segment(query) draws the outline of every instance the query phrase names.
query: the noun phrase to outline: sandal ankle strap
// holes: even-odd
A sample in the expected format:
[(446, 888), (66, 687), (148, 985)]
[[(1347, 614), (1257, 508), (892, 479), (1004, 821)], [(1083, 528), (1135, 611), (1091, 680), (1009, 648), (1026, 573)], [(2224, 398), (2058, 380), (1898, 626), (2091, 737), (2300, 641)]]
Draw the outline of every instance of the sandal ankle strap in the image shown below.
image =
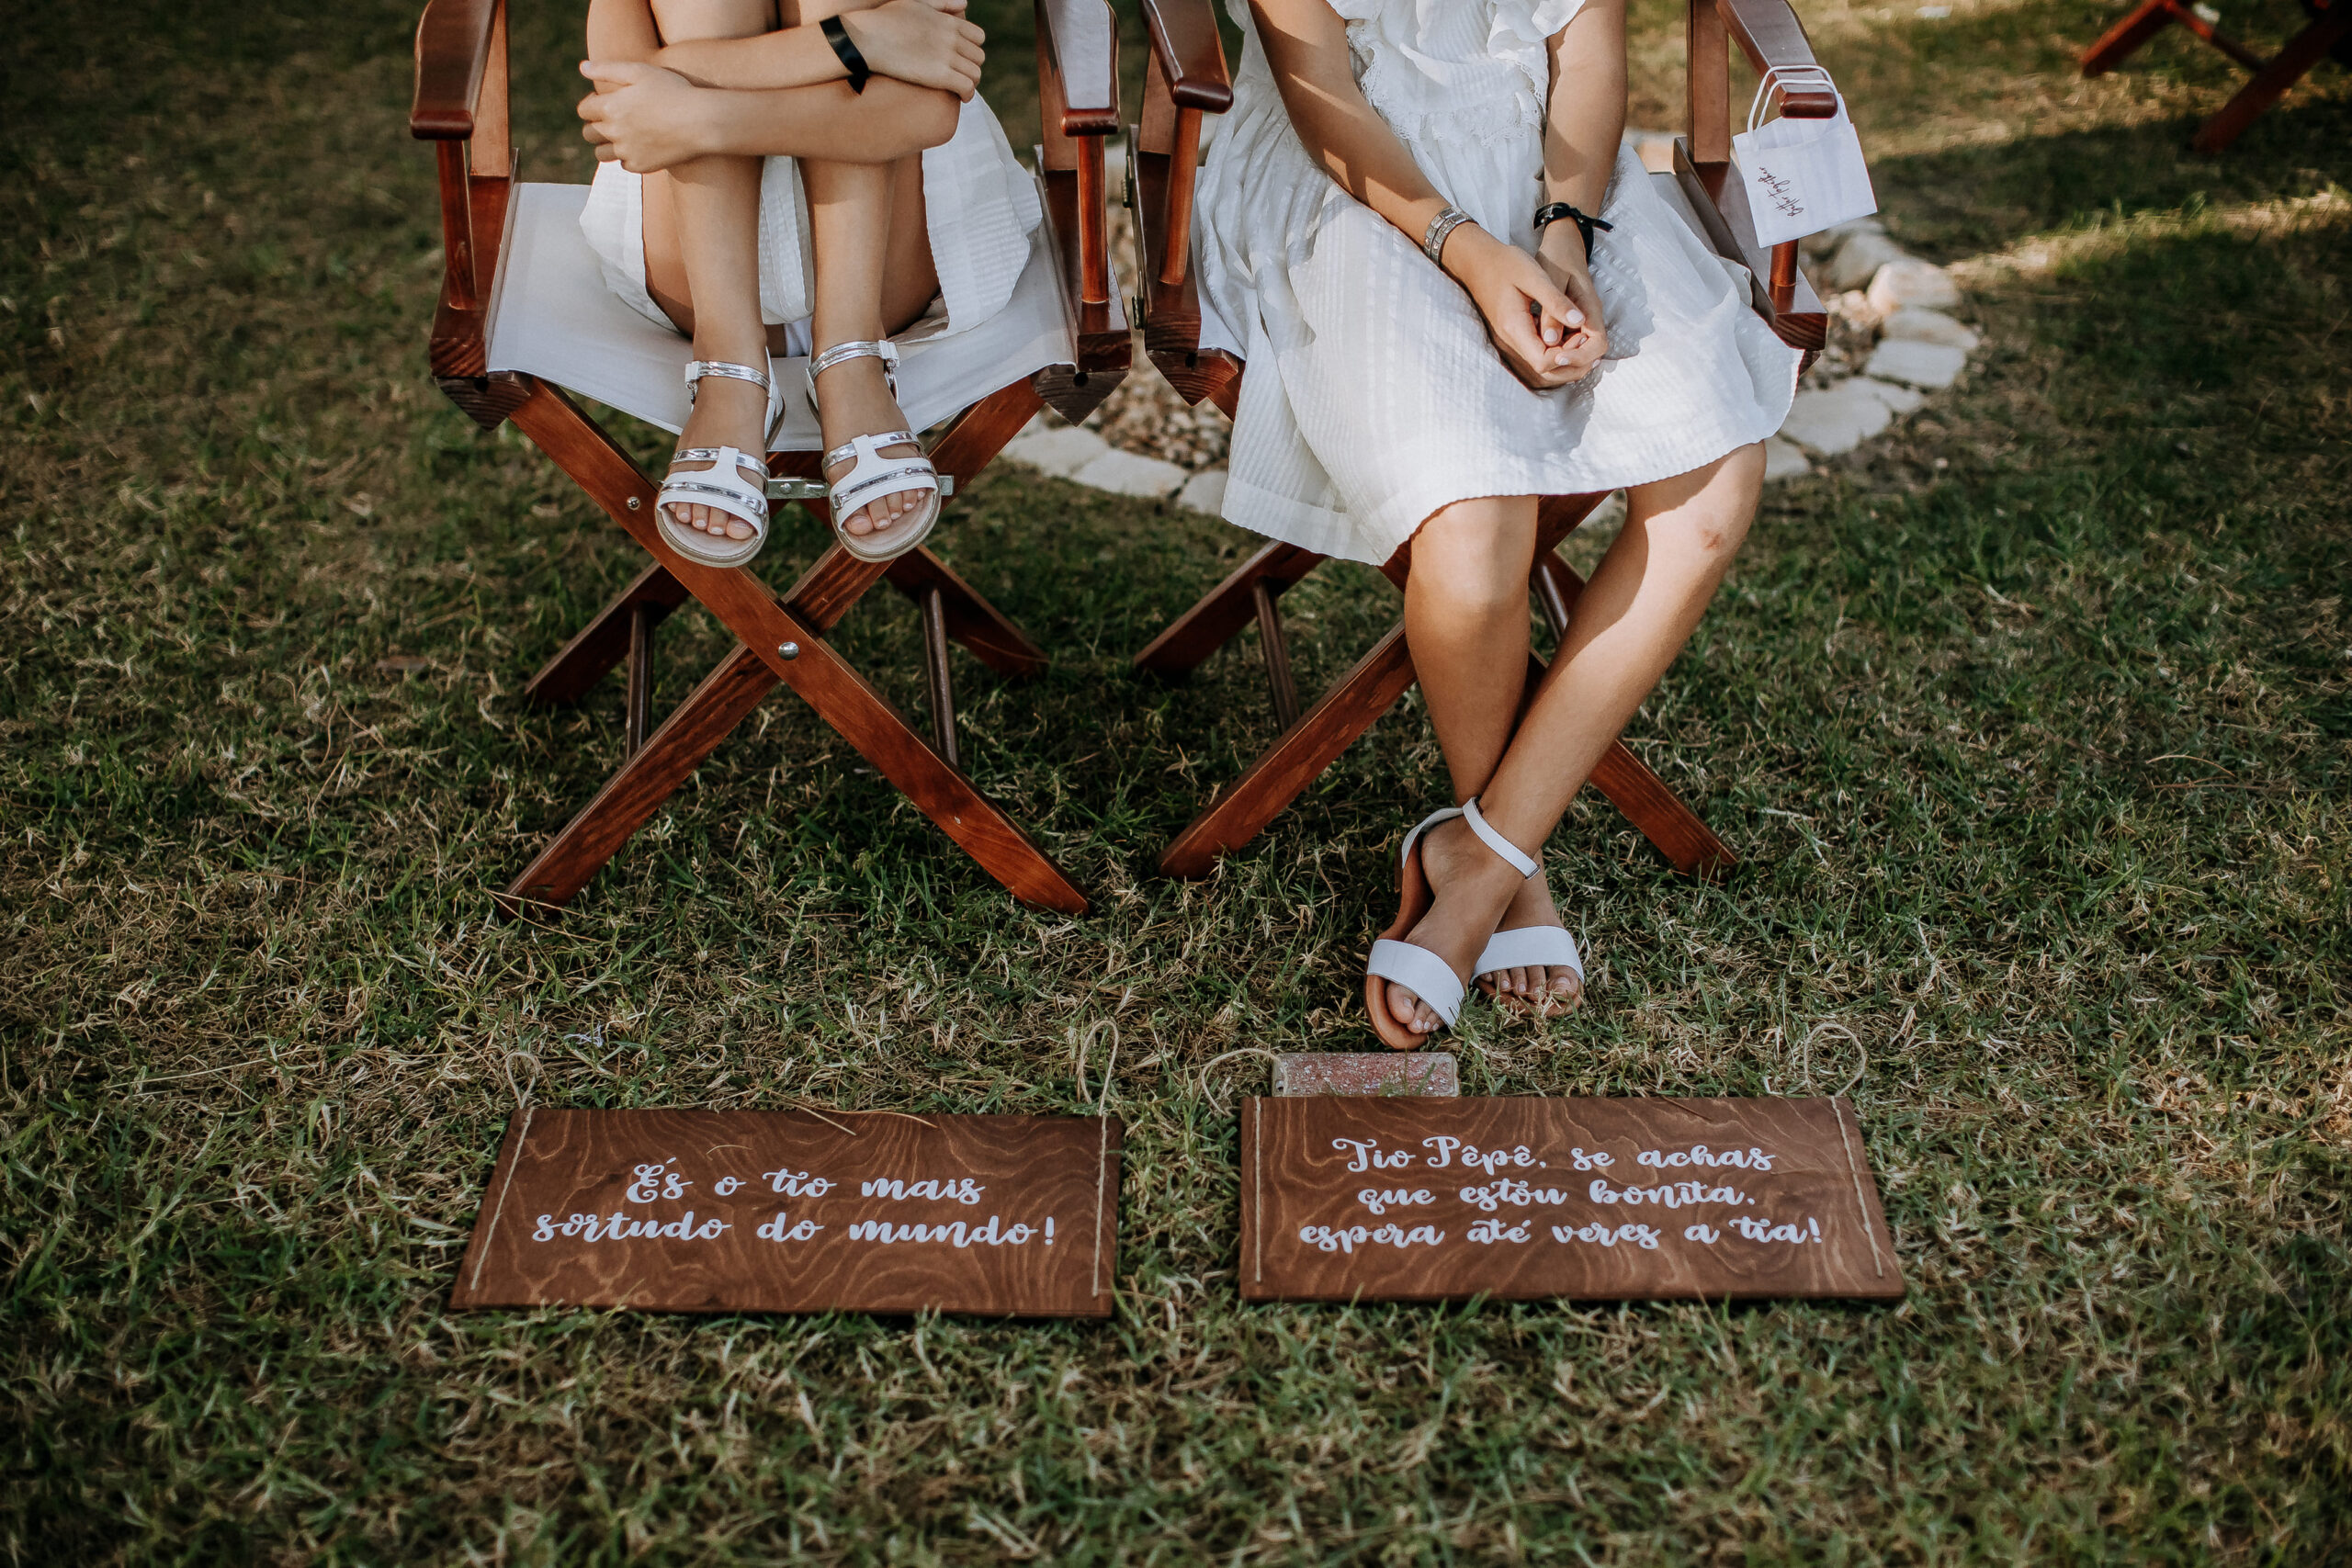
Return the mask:
[(811, 378), (838, 365), (859, 357), (875, 357), (883, 360), (887, 370), (894, 370), (900, 361), (900, 352), (895, 344), (887, 340), (843, 342), (816, 355), (810, 361), (808, 369)]
[(686, 366), (684, 377), (691, 408), (696, 399), (699, 380), (711, 377), (740, 380), (756, 385), (764, 391), (771, 390), (771, 378), (765, 369), (734, 362), (693, 360)]
[(1540, 870), (1539, 863), (1523, 852), (1486, 820), (1480, 809), (1477, 798), (1474, 796), (1464, 803), (1461, 813), (1475, 833), (1489, 851), (1515, 869), (1523, 879), (1532, 876)]

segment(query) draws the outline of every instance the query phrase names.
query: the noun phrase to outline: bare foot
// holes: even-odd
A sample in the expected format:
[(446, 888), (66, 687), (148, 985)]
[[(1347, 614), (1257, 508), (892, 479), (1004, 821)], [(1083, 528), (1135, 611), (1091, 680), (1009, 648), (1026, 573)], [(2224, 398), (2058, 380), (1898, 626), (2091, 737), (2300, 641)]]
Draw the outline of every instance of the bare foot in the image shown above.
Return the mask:
[[(756, 486), (764, 484), (765, 424), (768, 394), (754, 383), (714, 376), (706, 378), (697, 385), (695, 400), (676, 448), (734, 446), (763, 467), (755, 478), (750, 465), (740, 466), (733, 477)], [(750, 539), (755, 531), (751, 523), (716, 507), (673, 502), (667, 507), (673, 519), (682, 526), (732, 541)], [(673, 473), (707, 471), (713, 466), (706, 460), (673, 464)]]
[[(1581, 1002), (1581, 981), (1576, 970), (1565, 965), (1536, 965), (1496, 971), (1480, 978), (1481, 987), (1492, 999), (1532, 1003), (1540, 1014), (1571, 1010)], [(1544, 877), (1540, 874), (1524, 879), (1500, 919), (1498, 931), (1542, 926), (1564, 926)]]
[[(841, 362), (820, 374), (818, 389), (822, 437), (828, 451), (856, 437), (907, 428), (906, 418), (889, 390), (882, 360), (868, 355)], [(899, 518), (912, 514), (931, 497), (928, 489), (913, 488), (883, 496), (838, 521), (842, 532), (864, 538), (886, 533)], [(920, 446), (899, 443), (881, 449), (881, 457), (921, 456)], [(829, 482), (848, 473), (855, 459), (851, 457), (824, 469)]]
[[(1405, 940), (1440, 956), (1466, 985), (1474, 964), (1522, 882), (1519, 873), (1483, 845), (1464, 820), (1456, 818), (1440, 824), (1423, 837), (1419, 854), (1434, 897), (1430, 908)], [(1408, 987), (1390, 981), (1386, 988), (1386, 1003), (1396, 1020), (1416, 1033), (1426, 1034), (1442, 1026), (1440, 1015)]]

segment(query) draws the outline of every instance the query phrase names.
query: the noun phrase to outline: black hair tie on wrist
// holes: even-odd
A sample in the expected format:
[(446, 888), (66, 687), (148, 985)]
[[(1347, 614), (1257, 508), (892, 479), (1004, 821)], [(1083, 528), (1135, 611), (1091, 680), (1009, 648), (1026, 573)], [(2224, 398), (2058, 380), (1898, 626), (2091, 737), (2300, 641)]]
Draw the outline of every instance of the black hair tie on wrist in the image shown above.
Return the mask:
[(1592, 256), (1595, 231), (1608, 231), (1613, 230), (1613, 224), (1589, 215), (1566, 202), (1553, 202), (1539, 208), (1534, 216), (1534, 228), (1539, 239), (1544, 230), (1552, 222), (1565, 219), (1575, 222), (1581, 238), (1589, 264)]
[(847, 71), (847, 81), (854, 93), (861, 94), (871, 74), (870, 68), (838, 15), (823, 18), (820, 25), (822, 35)]

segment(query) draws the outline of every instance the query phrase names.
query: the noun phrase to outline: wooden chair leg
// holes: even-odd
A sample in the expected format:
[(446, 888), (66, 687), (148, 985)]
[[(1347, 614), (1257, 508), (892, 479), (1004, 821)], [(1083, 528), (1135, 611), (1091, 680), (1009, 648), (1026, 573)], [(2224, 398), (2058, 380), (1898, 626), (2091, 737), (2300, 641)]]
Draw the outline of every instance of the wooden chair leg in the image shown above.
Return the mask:
[(740, 645), (729, 654), (583, 807), (497, 898), (507, 914), (553, 911), (577, 893), (778, 682), (768, 664)]
[(645, 745), (649, 734), (654, 667), (653, 631), (659, 615), (653, 605), (641, 604), (634, 607), (630, 616), (625, 716), (625, 743), (627, 753), (632, 756)]
[(1197, 666), (1258, 617), (1257, 589), (1261, 582), (1269, 594), (1276, 596), (1307, 574), (1326, 558), (1295, 546), (1275, 542), (1262, 547), (1156, 637), (1134, 660), (1135, 668), (1165, 677), (1181, 676)]
[(2113, 69), (2174, 20), (2177, 14), (2170, 0), (2144, 0), (2143, 4), (2116, 24), (2083, 54), (2078, 64), (2084, 77), (2097, 76)]
[(1276, 592), (1262, 576), (1252, 584), (1252, 594), (1261, 639), (1262, 656), (1268, 676), (1272, 704), (1280, 726), (1285, 729), (1296, 723), (1300, 716), (1297, 694), (1285, 636), (1276, 601)]
[(2207, 120), (2192, 140), (2192, 147), (2200, 152), (2216, 153), (2225, 149), (2344, 39), (2352, 35), (2352, 0), (2339, 0), (2329, 11), (2294, 35), (2218, 113)]
[(1414, 682), (1414, 671), (1401, 625), (1394, 628), (1170, 843), (1159, 863), (1164, 872), (1178, 878), (1205, 875), (1218, 857), (1250, 841), (1379, 718)]
[(924, 635), (926, 669), (935, 750), (951, 767), (961, 769), (951, 674), (948, 659), (948, 637), (943, 595), (936, 587), (926, 592), (922, 603)]
[(1044, 673), (1047, 657), (1023, 632), (929, 549), (919, 548), (892, 561), (886, 575), (891, 585), (925, 610), (936, 600), (946, 637), (961, 644), (986, 665), (1006, 675), (1027, 677)]
[[(748, 570), (705, 567), (673, 553), (653, 525), (651, 483), (561, 390), (534, 380), (531, 394), (512, 416), (515, 424), (605, 508), (689, 593), (720, 619), (743, 645), (721, 665), (728, 701), (718, 696), (673, 716), (540, 860), (564, 847), (563, 872), (517, 885), (526, 902), (560, 902), (577, 889), (717, 742), (703, 734), (703, 712), (729, 706), (750, 681), (740, 660), (752, 659), (788, 685), (920, 809), (1022, 901), (1071, 914), (1085, 910), (1086, 897), (1024, 832), (908, 726), (905, 720), (823, 641), (823, 635), (888, 568), (856, 560), (836, 545), (813, 564), (785, 604)], [(974, 406), (939, 443), (943, 470), (963, 474), (962, 463), (984, 464), (1038, 407), (1035, 391), (1023, 384)], [(650, 799), (639, 799), (643, 779), (662, 782)], [(673, 744), (663, 739), (681, 719), (691, 720)], [(729, 728), (758, 699), (756, 694), (731, 714)], [(560, 897), (545, 897), (537, 887), (560, 890)]]

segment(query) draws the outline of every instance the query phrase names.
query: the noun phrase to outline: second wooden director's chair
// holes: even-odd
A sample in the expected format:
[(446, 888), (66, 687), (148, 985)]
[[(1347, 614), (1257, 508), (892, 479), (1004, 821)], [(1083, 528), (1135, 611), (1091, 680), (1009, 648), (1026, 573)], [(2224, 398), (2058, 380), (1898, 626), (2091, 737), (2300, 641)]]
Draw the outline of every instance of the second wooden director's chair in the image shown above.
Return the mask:
[(2252, 78), (2194, 134), (2192, 147), (2210, 154), (2224, 150), (2322, 60), (2332, 55), (2341, 63), (2352, 66), (2352, 0), (2305, 0), (2308, 23), (2267, 60), (2218, 29), (2200, 6), (2183, 0), (2144, 0), (2086, 51), (2080, 60), (2081, 73), (2086, 79), (2114, 69), (2165, 28), (2176, 22), (2249, 72)]
[[(1169, 677), (1190, 671), (1253, 621), (1257, 625), (1281, 736), (1162, 852), (1161, 868), (1177, 877), (1204, 875), (1221, 854), (1248, 842), (1396, 702), (1415, 680), (1401, 622), (1303, 713), (1294, 682), (1277, 599), (1326, 558), (1286, 543), (1262, 547), (1136, 657), (1138, 669)], [(1229, 81), (1210, 0), (1141, 0), (1152, 46), (1141, 121), (1132, 136), (1128, 197), (1137, 223), (1140, 312), (1148, 356), (1190, 403), (1208, 397), (1231, 414), (1243, 369), (1240, 337), (1216, 317), (1195, 286), (1191, 217), (1204, 115), (1231, 106)], [(1731, 166), (1730, 40), (1736, 38), (1758, 72), (1814, 64), (1803, 29), (1785, 0), (1689, 0), (1688, 133), (1676, 141), (1674, 172), (1652, 175), (1667, 200), (1716, 252), (1749, 269), (1755, 308), (1786, 343), (1815, 355), (1826, 342), (1826, 314), (1798, 266), (1794, 242), (1766, 249), (1755, 241), (1743, 186)], [(1605, 755), (1591, 781), (1681, 872), (1711, 877), (1736, 863), (1734, 852), (1621, 741)], [(1583, 581), (1555, 549), (1606, 496), (1545, 497), (1539, 513), (1538, 554), (1530, 586), (1556, 634), (1564, 629)], [(1780, 94), (1784, 114), (1826, 118), (1837, 111), (1834, 92), (1800, 85)], [(1409, 570), (1409, 545), (1381, 569), (1401, 590)]]
[[(430, 344), (431, 370), (444, 391), (487, 430), (511, 420), (648, 551), (653, 561), (528, 682), (533, 702), (571, 703), (617, 665), (627, 664), (626, 762), (498, 897), (506, 911), (565, 904), (779, 682), (790, 687), (940, 828), (1023, 902), (1075, 914), (1087, 897), (1036, 844), (960, 770), (947, 646), (952, 638), (1000, 672), (1034, 675), (1045, 667), (1044, 653), (928, 548), (883, 563), (860, 562), (834, 542), (781, 598), (749, 570), (702, 567), (670, 551), (653, 523), (655, 484), (566, 392), (565, 388), (675, 432), (685, 419), (686, 341), (639, 316), (607, 289), (577, 223), (587, 186), (518, 183), (508, 130), (505, 0), (430, 0), (417, 35), (413, 134), (437, 142), (447, 269)], [(945, 488), (967, 485), (1045, 402), (1078, 421), (1114, 388), (1131, 364), (1130, 333), (1109, 274), (1103, 190), (1103, 138), (1118, 127), (1114, 28), (1105, 0), (1037, 0), (1044, 222), (1011, 303), (987, 324), (949, 337), (902, 336), (901, 404), (916, 430), (950, 419), (930, 449)], [(922, 607), (933, 730), (927, 739), (830, 647), (826, 634), (882, 578)], [(691, 596), (740, 640), (656, 729), (650, 718), (653, 628)], [(815, 416), (802, 400), (791, 406), (771, 458), (770, 496), (824, 508)], [(804, 360), (777, 358), (786, 387), (799, 387)]]

